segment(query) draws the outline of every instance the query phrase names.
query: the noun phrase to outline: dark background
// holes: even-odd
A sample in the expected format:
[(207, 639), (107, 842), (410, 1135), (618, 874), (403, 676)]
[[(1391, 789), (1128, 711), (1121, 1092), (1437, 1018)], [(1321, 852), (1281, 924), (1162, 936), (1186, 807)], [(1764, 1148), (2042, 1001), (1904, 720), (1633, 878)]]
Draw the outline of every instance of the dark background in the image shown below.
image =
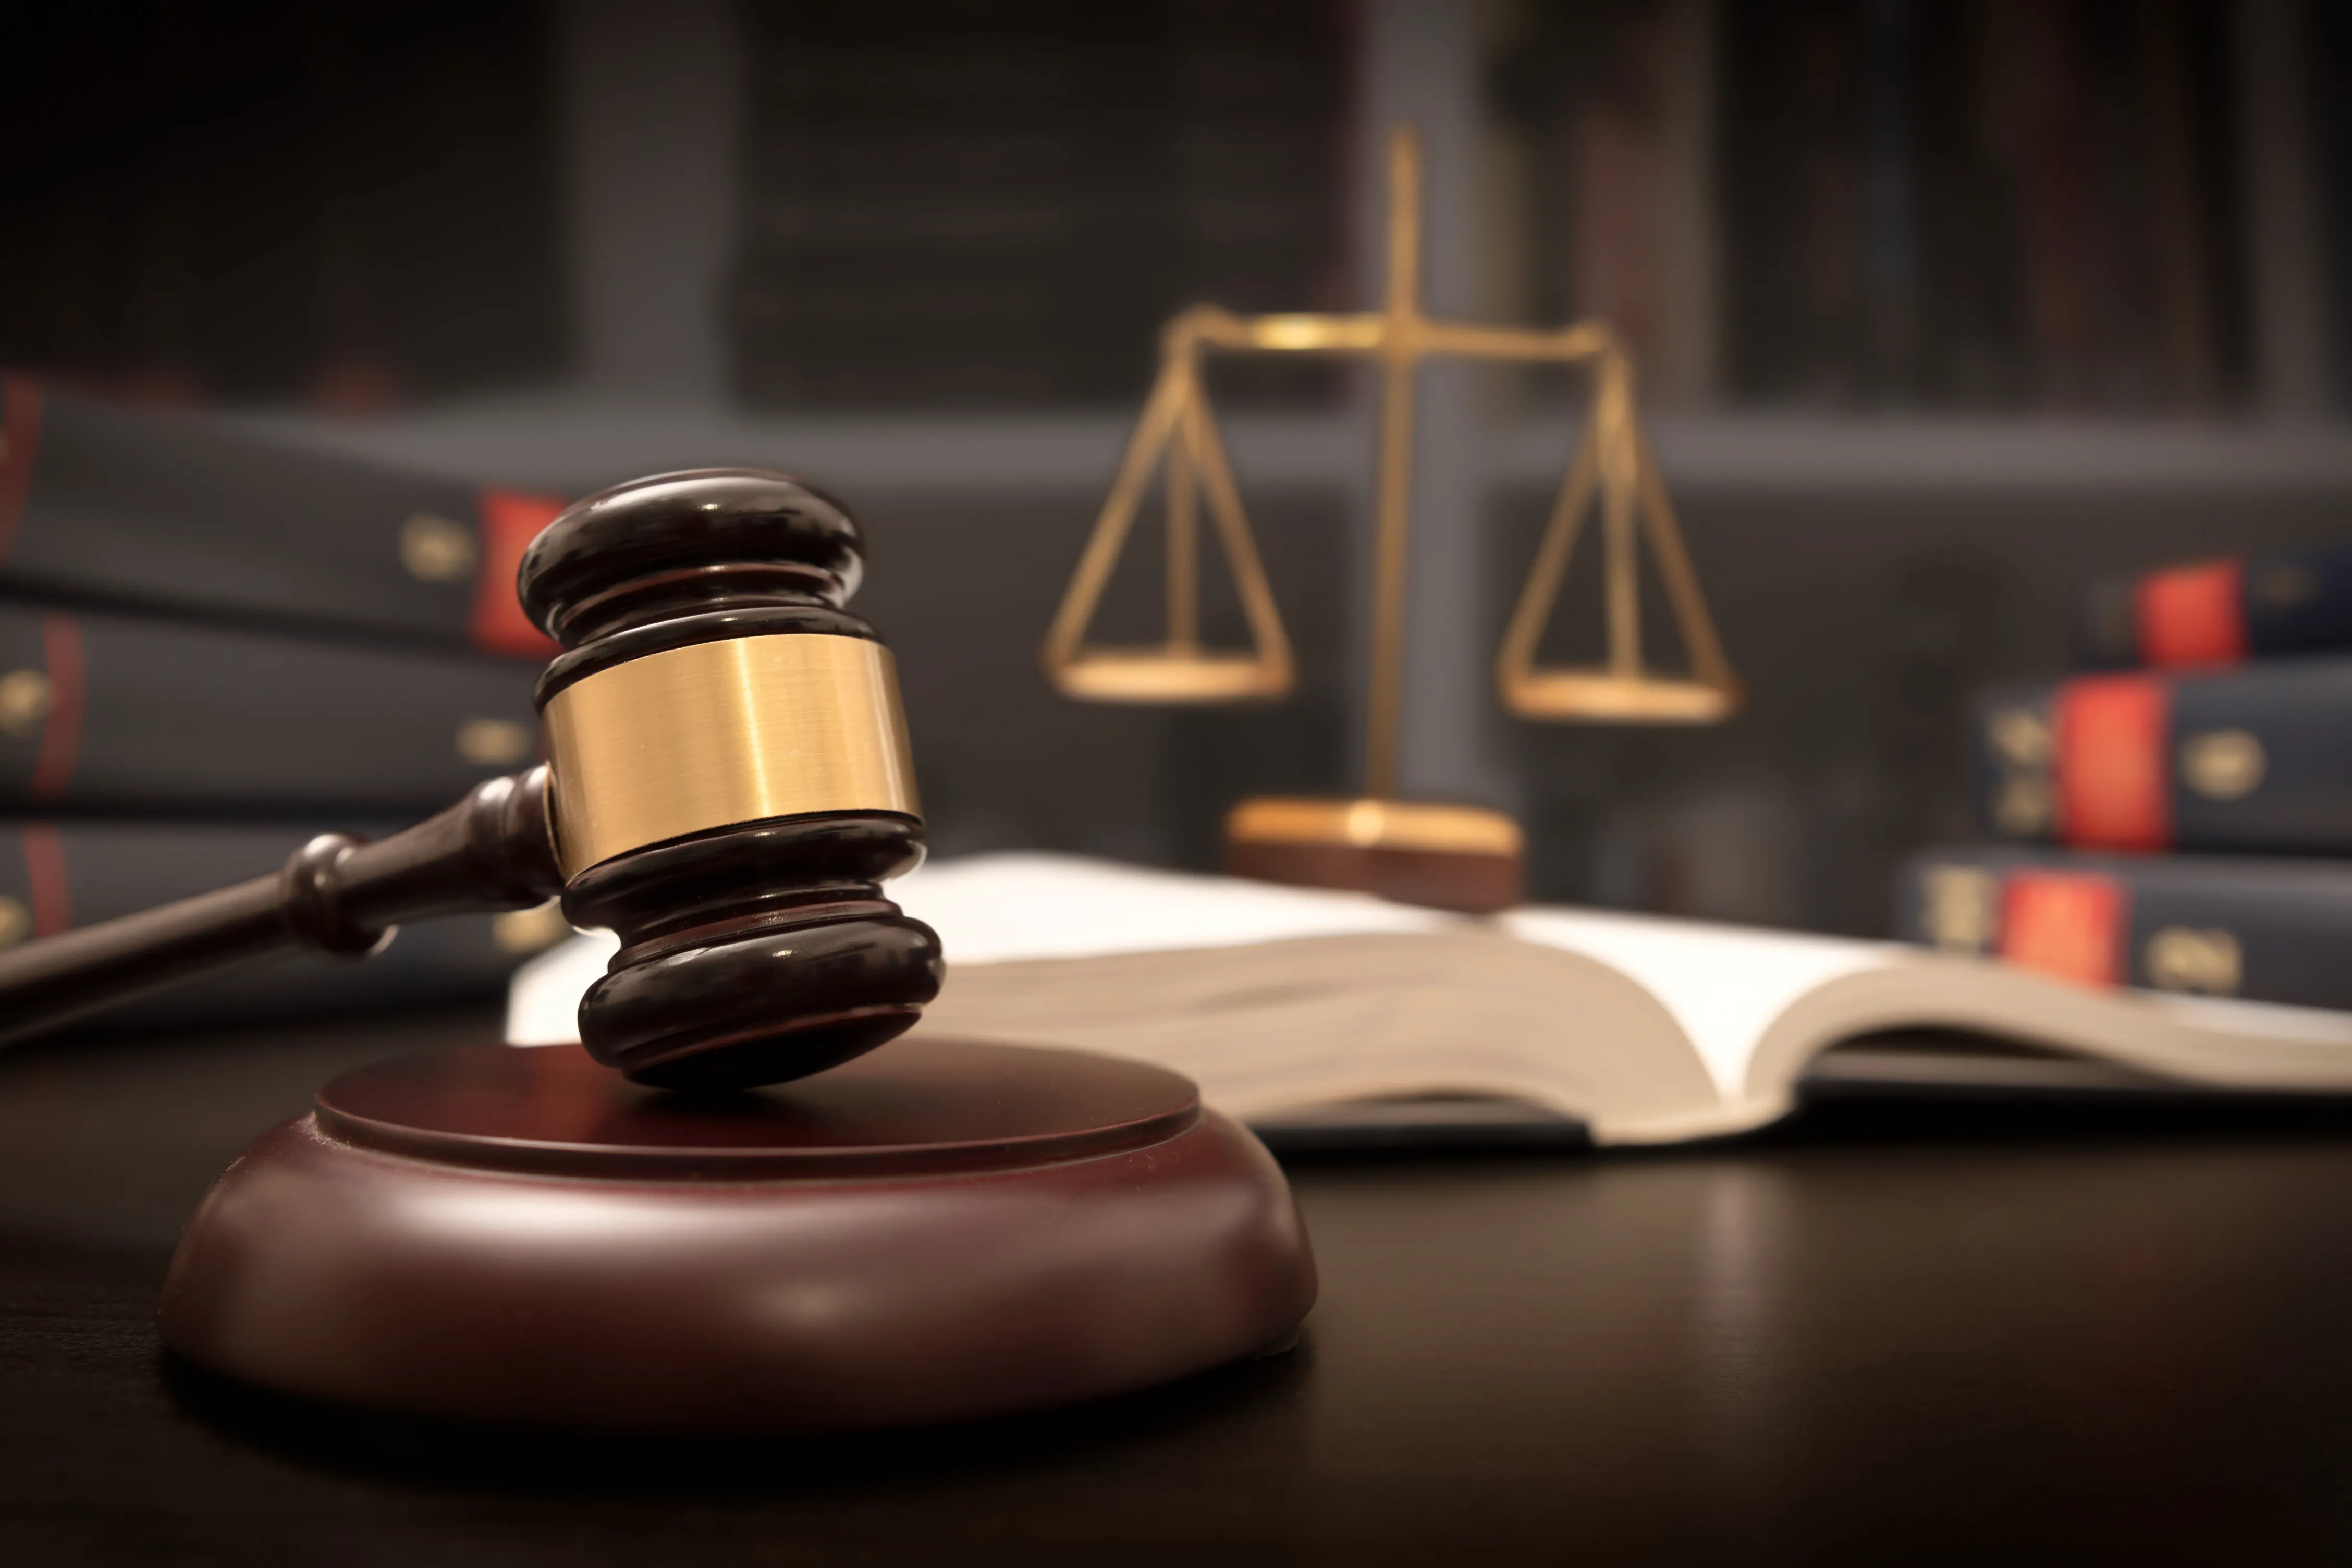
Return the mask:
[[(1860, 932), (1885, 931), (1893, 859), (1921, 842), (1967, 835), (1960, 712), (1975, 685), (2063, 670), (2071, 597), (2085, 574), (2345, 532), (2352, 448), (2343, 433), (2352, 154), (2340, 86), (2351, 34), (2327, 5), (2120, 0), (1598, 0), (1426, 6), (1405, 0), (816, 6), (777, 2), (142, 5), (12, 6), (0, 80), (10, 240), (0, 247), (0, 361), (125, 399), (208, 407), (289, 439), (574, 495), (652, 468), (748, 460), (803, 471), (849, 498), (875, 541), (866, 607), (898, 646), (937, 848), (1054, 847), (1209, 868), (1223, 809), (1244, 792), (1352, 791), (1360, 727), (1370, 411), (1361, 374), (1334, 365), (1223, 365), (1213, 389), (1303, 671), (1297, 693), (1264, 711), (1074, 707), (1044, 686), (1034, 652), (1151, 374), (1159, 322), (1198, 299), (1247, 310), (1348, 309), (1377, 297), (1381, 135), (1411, 119), (1430, 144), (1430, 297), (1444, 311), (1530, 321), (1602, 312), (1634, 343), (1661, 458), (1749, 706), (1720, 729), (1665, 731), (1527, 726), (1498, 714), (1486, 668), (1571, 439), (1582, 389), (1572, 378), (1454, 372), (1426, 377), (1407, 784), (1514, 809), (1531, 828), (1533, 896)], [(1149, 521), (1104, 615), (1113, 637), (1151, 635)], [(1598, 646), (1596, 571), (1584, 561), (1552, 652)], [(1213, 588), (1212, 628), (1240, 629)]]

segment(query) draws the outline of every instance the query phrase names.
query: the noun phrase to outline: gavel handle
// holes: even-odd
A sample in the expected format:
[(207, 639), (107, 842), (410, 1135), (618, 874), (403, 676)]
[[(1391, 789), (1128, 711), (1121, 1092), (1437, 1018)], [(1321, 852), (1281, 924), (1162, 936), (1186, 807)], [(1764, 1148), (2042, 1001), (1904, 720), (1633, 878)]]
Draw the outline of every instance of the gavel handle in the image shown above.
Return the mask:
[(399, 921), (443, 914), (530, 908), (562, 890), (546, 807), (546, 771), (544, 767), (484, 782), (454, 807), (377, 842), (341, 834), (320, 834), (296, 851), (280, 872), (126, 917), (35, 941), (0, 953), (0, 1041), (15, 1039), (161, 989), (281, 952), (306, 948), (358, 959), (380, 950)]

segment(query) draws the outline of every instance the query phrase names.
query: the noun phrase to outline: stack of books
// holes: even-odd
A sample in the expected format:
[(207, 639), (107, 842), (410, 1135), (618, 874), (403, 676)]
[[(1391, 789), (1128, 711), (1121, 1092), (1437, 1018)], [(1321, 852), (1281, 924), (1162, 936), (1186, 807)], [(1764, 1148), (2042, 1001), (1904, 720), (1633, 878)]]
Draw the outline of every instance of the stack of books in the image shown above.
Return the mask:
[(2082, 596), (2077, 639), (2085, 672), (2054, 683), (1989, 693), (1975, 712), (1974, 795), (1993, 845), (1919, 855), (1901, 873), (1899, 921), (1905, 937), (1948, 951), (1990, 954), (2077, 982), (2352, 1010), (2352, 543), (2162, 568), (2131, 580), (2093, 584)]
[[(313, 832), (382, 834), (450, 805), (480, 779), (530, 765), (541, 746), (531, 687), (551, 646), (522, 616), (511, 585), (522, 549), (562, 504), (551, 498), (490, 490), (282, 448), (197, 416), (113, 407), (13, 374), (0, 378), (0, 945), (46, 936), (272, 871)], [(371, 965), (292, 958), (140, 1005), (140, 1018), (229, 1017), (494, 994), (516, 962), (564, 931), (554, 912), (441, 921), (405, 931)]]

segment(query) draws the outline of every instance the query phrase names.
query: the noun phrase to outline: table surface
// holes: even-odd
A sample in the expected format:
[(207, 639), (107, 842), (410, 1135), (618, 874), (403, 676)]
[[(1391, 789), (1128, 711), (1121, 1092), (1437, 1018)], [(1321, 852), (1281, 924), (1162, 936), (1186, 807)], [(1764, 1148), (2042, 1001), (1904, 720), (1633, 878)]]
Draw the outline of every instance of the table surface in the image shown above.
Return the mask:
[(0, 1060), (0, 1553), (8, 1563), (252, 1560), (463, 1563), (995, 1558), (1397, 1562), (1538, 1549), (1590, 1562), (1983, 1562), (1997, 1552), (2113, 1563), (2342, 1561), (2352, 1548), (2352, 1110), (2333, 1107), (1834, 1105), (1744, 1141), (1647, 1152), (1569, 1151), (1297, 1158), (1290, 1168), (1323, 1268), (1323, 1293), (1297, 1352), (1097, 1405), (948, 1430), (799, 1444), (633, 1445), (404, 1426), (258, 1399), (164, 1361), (151, 1314), (175, 1235), (213, 1176), (255, 1132), (302, 1109), (320, 1080), (352, 1063), (493, 1033), (480, 1013), (20, 1049)]

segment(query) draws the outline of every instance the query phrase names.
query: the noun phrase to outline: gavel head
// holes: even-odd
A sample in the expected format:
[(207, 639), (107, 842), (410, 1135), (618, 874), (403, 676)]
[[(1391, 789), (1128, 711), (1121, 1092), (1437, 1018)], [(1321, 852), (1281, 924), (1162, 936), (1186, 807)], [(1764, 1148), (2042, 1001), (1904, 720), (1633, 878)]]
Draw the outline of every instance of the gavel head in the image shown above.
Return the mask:
[(865, 1053), (906, 1030), (939, 989), (942, 961), (936, 935), (881, 896), (880, 883), (919, 864), (922, 829), (891, 659), (871, 626), (841, 609), (862, 577), (862, 541), (855, 521), (831, 500), (780, 473), (714, 468), (658, 476), (619, 486), (571, 506), (527, 550), (517, 580), (525, 611), (563, 647), (537, 686), (551, 759), (549, 805), (567, 916), (576, 925), (614, 929), (623, 947), (580, 1005), (581, 1036), (590, 1053), (636, 1081), (667, 1088), (742, 1089), (806, 1076)]

